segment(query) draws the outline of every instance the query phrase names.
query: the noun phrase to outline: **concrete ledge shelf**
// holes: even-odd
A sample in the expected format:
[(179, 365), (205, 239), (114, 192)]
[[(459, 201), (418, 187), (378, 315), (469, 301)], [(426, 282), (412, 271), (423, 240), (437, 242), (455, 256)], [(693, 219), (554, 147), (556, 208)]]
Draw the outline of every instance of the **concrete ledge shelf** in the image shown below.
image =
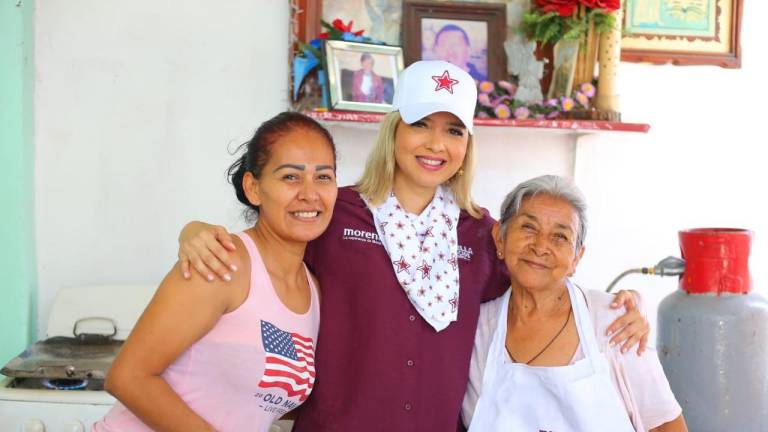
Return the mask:
[[(593, 120), (560, 119), (542, 120), (535, 119), (515, 120), (509, 120), (482, 118), (475, 118), (475, 126), (486, 127), (509, 127), (548, 130), (555, 132), (578, 133), (622, 132), (639, 133), (647, 133), (650, 128), (650, 124), (617, 122)], [(357, 127), (368, 129), (373, 127), (380, 122), (384, 115), (380, 113), (341, 111), (313, 111), (304, 113), (325, 124), (342, 126)]]

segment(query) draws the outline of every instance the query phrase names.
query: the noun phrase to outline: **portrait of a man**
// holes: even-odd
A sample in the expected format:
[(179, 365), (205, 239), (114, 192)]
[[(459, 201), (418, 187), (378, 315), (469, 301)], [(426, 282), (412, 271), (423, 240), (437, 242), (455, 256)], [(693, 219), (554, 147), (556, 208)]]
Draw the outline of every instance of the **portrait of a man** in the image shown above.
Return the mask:
[(452, 20), (426, 18), (421, 20), (421, 35), (422, 59), (427, 60), (437, 59), (444, 60), (462, 68), (470, 74), (475, 80), (482, 81), (487, 80), (488, 74), (487, 45), (487, 23), (483, 21)]

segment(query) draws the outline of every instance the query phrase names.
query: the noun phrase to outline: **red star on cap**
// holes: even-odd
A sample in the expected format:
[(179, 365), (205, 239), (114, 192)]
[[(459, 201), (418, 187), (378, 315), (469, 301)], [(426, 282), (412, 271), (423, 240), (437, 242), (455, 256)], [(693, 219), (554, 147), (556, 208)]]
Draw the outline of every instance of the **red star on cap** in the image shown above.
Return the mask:
[(446, 89), (449, 93), (453, 94), (453, 86), (459, 83), (459, 81), (450, 77), (449, 73), (446, 69), (441, 76), (432, 76), (432, 78), (437, 84), (435, 91), (436, 92), (442, 89)]

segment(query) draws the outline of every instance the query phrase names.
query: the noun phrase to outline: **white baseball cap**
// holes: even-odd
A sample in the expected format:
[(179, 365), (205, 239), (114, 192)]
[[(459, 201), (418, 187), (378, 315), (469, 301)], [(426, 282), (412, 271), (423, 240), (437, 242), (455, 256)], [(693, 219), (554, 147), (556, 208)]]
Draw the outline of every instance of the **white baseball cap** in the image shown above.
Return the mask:
[(475, 81), (466, 71), (448, 62), (439, 60), (415, 62), (403, 70), (399, 75), (393, 99), (393, 109), (399, 112), (403, 121), (409, 124), (413, 123), (435, 112), (448, 112), (453, 114), (461, 120), (470, 134), (473, 134), (473, 122), (475, 109), (477, 101), (477, 90)]

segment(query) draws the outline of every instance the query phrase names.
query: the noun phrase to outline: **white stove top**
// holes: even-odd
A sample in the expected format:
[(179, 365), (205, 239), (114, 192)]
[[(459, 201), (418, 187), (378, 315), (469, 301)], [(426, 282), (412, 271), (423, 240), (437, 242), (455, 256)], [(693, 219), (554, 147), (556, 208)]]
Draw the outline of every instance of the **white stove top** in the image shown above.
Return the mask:
[[(49, 431), (82, 432), (89, 431), (93, 423), (103, 417), (115, 403), (115, 399), (105, 391), (95, 390), (61, 390), (8, 388), (12, 378), (0, 377), (0, 397), (0, 432), (44, 432)], [(108, 318), (114, 321), (117, 332), (115, 339), (124, 340), (156, 290), (156, 285), (115, 285), (82, 287), (60, 290), (53, 304), (46, 334), (47, 338), (58, 336), (72, 337), (75, 323), (84, 318)], [(89, 319), (78, 323), (78, 333), (111, 334), (114, 330), (110, 321), (102, 319)]]

